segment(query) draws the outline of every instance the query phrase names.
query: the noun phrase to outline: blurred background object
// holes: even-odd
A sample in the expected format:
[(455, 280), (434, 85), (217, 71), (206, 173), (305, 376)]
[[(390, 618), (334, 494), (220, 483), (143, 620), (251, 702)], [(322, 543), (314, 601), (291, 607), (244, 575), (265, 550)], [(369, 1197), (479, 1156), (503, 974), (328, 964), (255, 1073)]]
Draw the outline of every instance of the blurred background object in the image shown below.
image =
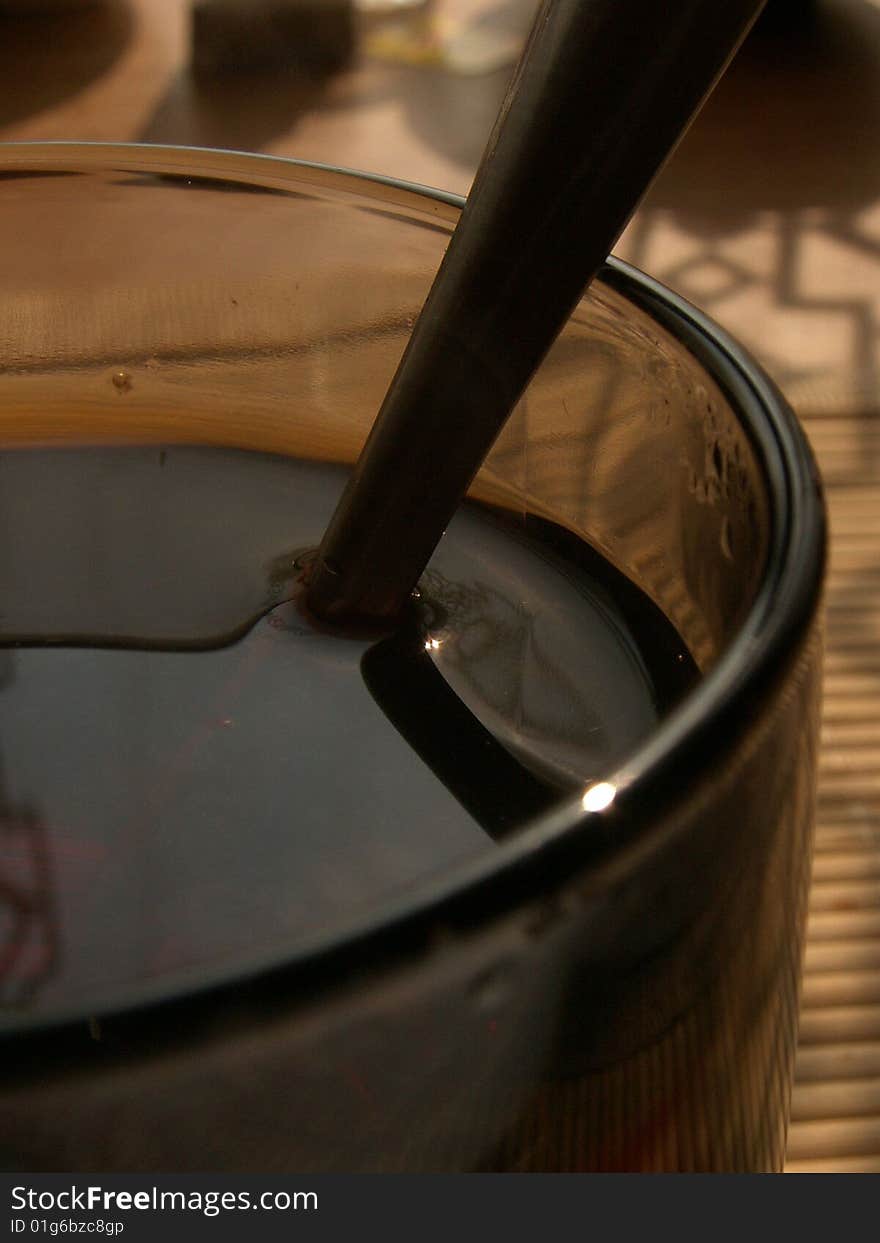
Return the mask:
[[(817, 839), (799, 1065), (789, 1149), (789, 1169), (880, 1170), (880, 494), (880, 0), (773, 0), (722, 83), (648, 195), (616, 250), (704, 308), (759, 358), (795, 406), (816, 449), (827, 485), (833, 535), (828, 600), (826, 683)], [(84, 139), (178, 143), (254, 150), (351, 166), (466, 194), (538, 0), (327, 0), (277, 0), (223, 0), (227, 32), (248, 13), (236, 54), (209, 58), (199, 74), (199, 12), (220, 14), (221, 0), (19, 0), (0, 0), (0, 140)], [(270, 13), (287, 12), (287, 32), (271, 40)], [(331, 10), (340, 23), (321, 56), (309, 53), (328, 33)]]
[(254, 73), (278, 70), (299, 71), (318, 74), (341, 69), (351, 60), (355, 45), (355, 14), (351, 0), (192, 0), (191, 62), (195, 70), (204, 72), (238, 70)]

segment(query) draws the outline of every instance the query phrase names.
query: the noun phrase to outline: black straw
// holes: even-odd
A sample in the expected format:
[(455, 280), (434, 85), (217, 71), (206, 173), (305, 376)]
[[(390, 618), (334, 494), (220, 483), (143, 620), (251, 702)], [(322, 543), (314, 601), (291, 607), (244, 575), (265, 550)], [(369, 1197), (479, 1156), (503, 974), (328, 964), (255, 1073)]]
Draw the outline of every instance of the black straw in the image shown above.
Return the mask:
[(324, 619), (396, 617), (406, 602), (453, 513), (523, 391), (652, 180), (709, 93), (764, 3), (758, 0), (545, 0), (538, 14), (455, 233), (368, 440), (322, 541), (309, 590), (309, 607)]

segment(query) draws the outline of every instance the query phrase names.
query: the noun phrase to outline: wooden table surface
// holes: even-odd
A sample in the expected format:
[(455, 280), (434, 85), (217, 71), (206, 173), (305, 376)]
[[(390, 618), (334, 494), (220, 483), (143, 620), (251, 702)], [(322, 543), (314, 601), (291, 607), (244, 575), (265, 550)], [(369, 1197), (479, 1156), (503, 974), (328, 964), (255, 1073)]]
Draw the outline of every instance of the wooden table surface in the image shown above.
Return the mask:
[[(617, 250), (707, 310), (757, 355), (789, 396), (814, 444), (827, 485), (832, 531), (825, 702), (817, 839), (799, 1058), (789, 1145), (789, 1170), (880, 1170), (880, 384), (877, 379), (880, 301), (880, 0), (818, 0), (815, 19), (752, 38), (653, 189)], [(196, 83), (189, 71), (189, 9), (185, 0), (124, 0), (41, 19), (4, 16), (0, 0), (0, 141), (78, 139), (183, 143), (261, 151), (338, 163), (466, 193), (509, 75), (512, 52), (536, 0), (436, 0), (403, 25), (375, 21), (365, 28), (357, 64), (329, 80), (239, 77)]]

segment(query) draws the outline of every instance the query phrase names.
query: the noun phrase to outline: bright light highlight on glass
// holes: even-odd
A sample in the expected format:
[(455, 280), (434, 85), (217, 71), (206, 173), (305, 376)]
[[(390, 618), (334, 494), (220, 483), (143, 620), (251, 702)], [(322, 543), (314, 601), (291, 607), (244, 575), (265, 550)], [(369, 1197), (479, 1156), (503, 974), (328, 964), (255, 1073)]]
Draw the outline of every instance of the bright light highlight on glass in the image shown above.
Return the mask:
[(596, 812), (606, 809), (614, 800), (616, 793), (616, 786), (606, 782), (600, 782), (588, 788), (583, 796), (582, 803), (583, 809), (588, 812)]

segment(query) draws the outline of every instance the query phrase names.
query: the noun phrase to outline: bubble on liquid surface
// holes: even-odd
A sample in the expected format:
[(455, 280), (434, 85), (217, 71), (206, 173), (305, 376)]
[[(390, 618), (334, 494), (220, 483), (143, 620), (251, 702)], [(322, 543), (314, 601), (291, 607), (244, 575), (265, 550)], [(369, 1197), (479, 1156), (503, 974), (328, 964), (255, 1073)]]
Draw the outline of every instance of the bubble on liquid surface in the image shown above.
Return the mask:
[(132, 379), (129, 373), (122, 368), (113, 372), (112, 377), (112, 383), (117, 392), (124, 393), (131, 391), (133, 384)]

